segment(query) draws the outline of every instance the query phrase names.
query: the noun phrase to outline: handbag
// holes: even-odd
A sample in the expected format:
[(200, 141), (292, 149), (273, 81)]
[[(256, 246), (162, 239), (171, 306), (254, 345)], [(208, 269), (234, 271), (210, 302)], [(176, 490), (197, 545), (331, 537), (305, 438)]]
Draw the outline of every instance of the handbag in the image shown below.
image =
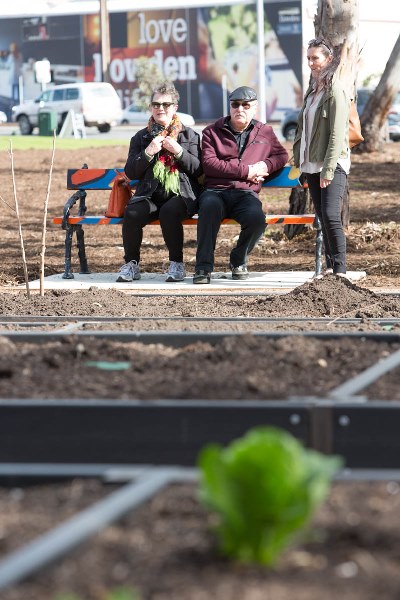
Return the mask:
[(350, 104), (349, 121), (349, 144), (350, 150), (365, 140), (363, 136), (362, 137), (360, 120), (355, 102), (352, 100)]
[(105, 212), (105, 217), (123, 217), (124, 215), (125, 209), (131, 197), (132, 192), (129, 184), (129, 180), (124, 173), (117, 172), (116, 176), (114, 180), (109, 199), (107, 208)]

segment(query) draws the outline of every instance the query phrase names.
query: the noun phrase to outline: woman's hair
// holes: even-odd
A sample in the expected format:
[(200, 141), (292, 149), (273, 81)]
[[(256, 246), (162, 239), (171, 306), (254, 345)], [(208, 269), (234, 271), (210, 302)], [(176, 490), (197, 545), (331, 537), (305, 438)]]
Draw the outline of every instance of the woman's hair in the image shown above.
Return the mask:
[(154, 97), (156, 94), (165, 95), (170, 95), (174, 103), (178, 104), (180, 96), (173, 83), (166, 81), (161, 83), (160, 83), (153, 89), (150, 102), (152, 102)]
[(341, 54), (340, 53), (340, 47), (335, 47), (327, 40), (321, 37), (317, 37), (309, 41), (308, 48), (319, 48), (326, 58), (330, 56), (333, 58), (324, 69), (322, 69), (319, 75), (319, 83), (325, 88), (330, 86), (334, 75), (340, 63)]

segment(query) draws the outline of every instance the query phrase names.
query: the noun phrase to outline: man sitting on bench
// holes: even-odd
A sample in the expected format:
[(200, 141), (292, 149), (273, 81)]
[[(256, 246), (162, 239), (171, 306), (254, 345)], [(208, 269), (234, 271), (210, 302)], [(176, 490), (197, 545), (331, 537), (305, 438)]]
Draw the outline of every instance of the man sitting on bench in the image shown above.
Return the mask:
[(230, 254), (230, 267), (233, 279), (242, 280), (248, 278), (247, 264), (248, 256), (264, 232), (266, 225), (262, 205), (258, 195), (265, 177), (284, 166), (288, 159), (288, 154), (275, 135), (271, 126), (262, 123), (254, 119), (257, 108), (257, 96), (255, 90), (246, 86), (235, 89), (230, 95), (230, 116), (223, 117), (204, 129), (202, 139), (203, 168), (205, 176), (205, 189), (200, 196), (198, 214), (196, 267), (193, 279), (193, 284), (209, 284), (214, 266), (214, 254), (216, 241), (222, 219), (231, 218), (235, 220), (242, 226), (237, 244)]

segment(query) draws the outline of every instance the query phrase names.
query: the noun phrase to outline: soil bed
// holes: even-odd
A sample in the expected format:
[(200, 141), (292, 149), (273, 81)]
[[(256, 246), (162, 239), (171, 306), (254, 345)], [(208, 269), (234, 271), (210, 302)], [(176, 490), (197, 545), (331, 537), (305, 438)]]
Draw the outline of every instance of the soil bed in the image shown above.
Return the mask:
[[(53, 600), (64, 591), (79, 593), (81, 600), (105, 600), (105, 589), (125, 584), (140, 591), (140, 600), (262, 600), (398, 600), (400, 593), (400, 487), (395, 483), (337, 483), (314, 523), (318, 533), (287, 553), (275, 571), (232, 564), (220, 558), (208, 528), (211, 520), (197, 504), (193, 486), (172, 486), (141, 509), (99, 535), (95, 541), (36, 578), (1, 594), (2, 600)], [(78, 385), (80, 398), (281, 398), (301, 394), (324, 395), (351, 376), (398, 349), (400, 345), (348, 339), (326, 342), (299, 336), (272, 340), (259, 339), (248, 333), (235, 340), (226, 339), (218, 345), (198, 344), (178, 350), (161, 346), (120, 343), (70, 337), (61, 342), (32, 346), (0, 338), (0, 398), (73, 398)], [(370, 288), (397, 291), (400, 268), (400, 248), (398, 168), (400, 145), (391, 143), (383, 153), (353, 157), (350, 184), (351, 223), (348, 229), (348, 270), (366, 270), (367, 276), (358, 286), (332, 277), (308, 283), (283, 296), (174, 297), (144, 298), (114, 290), (56, 291), (27, 299), (24, 290), (10, 291), (24, 279), (15, 214), (3, 206), (0, 315), (59, 315), (157, 317), (151, 328), (165, 330), (165, 316), (176, 316), (183, 320), (173, 323), (176, 330), (188, 330), (187, 317), (327, 317), (333, 322), (324, 329), (333, 330), (336, 319), (356, 317), (362, 320), (352, 331), (387, 331), (369, 319), (400, 317), (400, 297), (373, 293)], [(3, 553), (38, 534), (103, 492), (76, 484), (83, 492), (67, 500), (68, 512), (61, 508), (64, 484), (20, 491), (0, 489), (0, 549)], [(47, 151), (14, 152), (18, 198), (30, 280), (39, 278), (43, 202), (46, 196), (52, 140)], [(69, 193), (65, 190), (66, 170), (88, 163), (90, 167), (123, 166), (128, 152), (127, 144), (114, 147), (56, 152), (46, 244), (45, 275), (63, 272), (64, 232), (50, 222), (53, 216), (60, 215)], [(271, 227), (250, 257), (251, 271), (313, 270), (315, 234), (310, 228), (291, 240), (286, 239), (281, 227)], [(123, 261), (120, 227), (94, 227), (86, 229), (87, 255), (92, 272), (116, 272)], [(158, 226), (145, 229), (142, 258), (142, 271), (163, 272), (167, 256)], [(365, 390), (368, 398), (399, 400), (399, 368)], [(223, 226), (217, 242), (215, 270), (225, 270), (238, 227)], [(267, 212), (288, 212), (288, 192), (276, 191), (261, 195)], [(0, 156), (1, 196), (12, 204), (12, 184), (8, 155), (4, 151)], [(189, 325), (201, 331), (255, 331), (255, 326), (237, 322), (229, 327), (222, 323)], [(189, 274), (193, 270), (196, 246), (194, 226), (185, 229), (185, 260)], [(88, 195), (90, 213), (104, 214), (108, 192)], [(127, 371), (104, 371), (86, 361), (130, 361)], [(277, 325), (276, 330), (309, 331), (317, 325)], [(135, 332), (151, 326), (138, 321), (128, 327)], [(73, 269), (79, 270), (75, 255)]]
[[(400, 348), (400, 343), (377, 342), (363, 339), (320, 340), (301, 336), (284, 337), (276, 340), (248, 335), (231, 338), (227, 337), (215, 346), (205, 343), (198, 343), (176, 349), (158, 344), (142, 344), (134, 342), (115, 342), (101, 339), (68, 337), (64, 340), (33, 345), (0, 338), (1, 382), (0, 397), (7, 398), (148, 399), (240, 399), (285, 399), (295, 396), (324, 396), (342, 383)], [(400, 400), (400, 369), (395, 369), (363, 392), (372, 399)]]
[[(2, 593), (2, 600), (56, 600), (58, 594), (74, 592), (82, 600), (105, 600), (107, 590), (122, 586), (137, 590), (140, 600), (266, 600), (316, 600), (322, 598), (329, 600), (375, 600), (380, 597), (386, 600), (398, 600), (400, 593), (400, 487), (396, 482), (383, 483), (335, 483), (327, 500), (315, 518), (309, 534), (283, 556), (275, 569), (269, 570), (259, 567), (235, 564), (218, 556), (215, 540), (209, 529), (214, 519), (197, 503), (195, 486), (185, 484), (171, 486), (141, 508), (111, 526), (58, 563), (41, 574)], [(2, 552), (37, 535), (39, 529), (47, 530), (72, 510), (81, 510), (80, 494), (71, 493), (74, 489), (84, 490), (86, 485), (78, 481), (72, 484), (57, 484), (39, 489), (10, 490), (0, 491), (0, 510), (2, 526)], [(90, 501), (94, 500), (93, 490), (89, 490)]]

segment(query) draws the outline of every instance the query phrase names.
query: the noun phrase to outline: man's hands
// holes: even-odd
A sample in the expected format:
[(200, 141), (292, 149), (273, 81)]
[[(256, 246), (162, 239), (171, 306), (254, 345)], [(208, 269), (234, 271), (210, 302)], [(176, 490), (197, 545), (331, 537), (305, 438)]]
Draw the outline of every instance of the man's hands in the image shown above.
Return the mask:
[(269, 174), (267, 165), (264, 161), (261, 161), (249, 166), (248, 176), (247, 179), (255, 183), (259, 183), (263, 181)]
[(182, 148), (178, 142), (170, 136), (164, 137), (160, 135), (155, 137), (146, 149), (146, 154), (152, 157), (163, 149), (168, 151), (175, 155), (177, 155), (181, 152)]

